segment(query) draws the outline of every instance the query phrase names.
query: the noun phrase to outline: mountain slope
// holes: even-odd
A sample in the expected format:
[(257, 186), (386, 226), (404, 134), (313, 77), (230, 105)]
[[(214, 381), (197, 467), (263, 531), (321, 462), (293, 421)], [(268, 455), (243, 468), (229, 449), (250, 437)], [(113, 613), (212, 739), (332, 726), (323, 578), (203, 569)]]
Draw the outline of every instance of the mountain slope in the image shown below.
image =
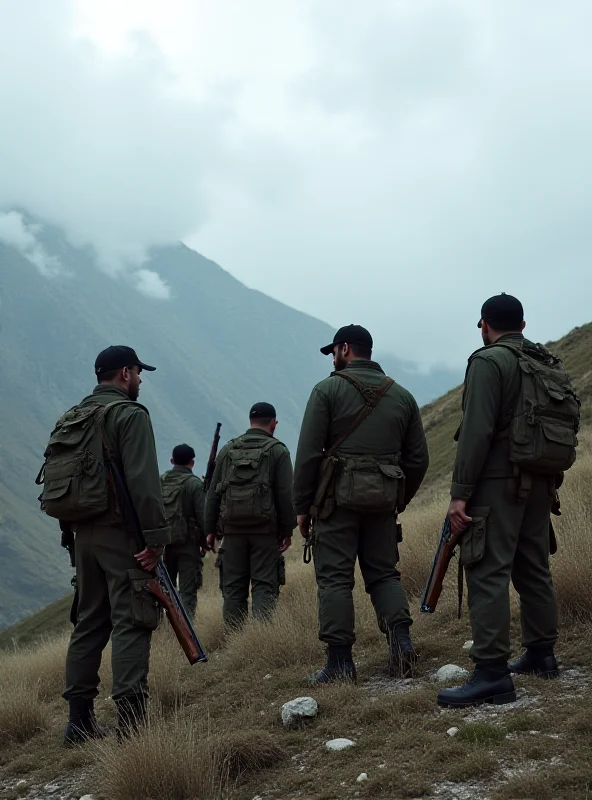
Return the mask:
[[(126, 280), (109, 278), (97, 268), (90, 248), (74, 248), (60, 230), (44, 224), (34, 233), (49, 258), (58, 260), (62, 273), (47, 279), (19, 249), (0, 242), (0, 556), (4, 574), (0, 584), (0, 628), (54, 600), (68, 588), (69, 571), (67, 555), (59, 548), (57, 526), (39, 512), (35, 480), (50, 430), (58, 417), (92, 390), (94, 384), (93, 363), (97, 352), (111, 344), (131, 344), (143, 359), (157, 367), (156, 373), (146, 375), (139, 399), (149, 407), (155, 431), (161, 469), (166, 468), (172, 447), (183, 440), (193, 444), (202, 469), (216, 422), (221, 421), (223, 442), (246, 429), (249, 405), (264, 398), (276, 405), (280, 422), (277, 435), (294, 450), (304, 405), (313, 384), (330, 371), (330, 361), (319, 354), (319, 347), (332, 339), (334, 331), (326, 324), (244, 286), (217, 265), (181, 244), (154, 250), (144, 268), (158, 273), (171, 288), (169, 301), (142, 295)], [(441, 370), (425, 375), (377, 348), (377, 355), (386, 370), (424, 402), (458, 381), (458, 375)], [(26, 223), (39, 222), (23, 214)]]

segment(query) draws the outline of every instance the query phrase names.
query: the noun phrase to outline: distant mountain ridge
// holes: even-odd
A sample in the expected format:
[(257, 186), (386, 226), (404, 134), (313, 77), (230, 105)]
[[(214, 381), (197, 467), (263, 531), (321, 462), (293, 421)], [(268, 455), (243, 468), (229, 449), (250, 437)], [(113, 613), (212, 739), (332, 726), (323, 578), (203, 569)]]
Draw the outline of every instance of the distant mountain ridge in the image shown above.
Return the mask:
[[(66, 591), (70, 574), (66, 554), (60, 549), (56, 525), (39, 512), (34, 482), (51, 427), (62, 413), (92, 391), (94, 385), (93, 362), (98, 351), (111, 344), (128, 344), (136, 348), (141, 358), (157, 366), (157, 372), (146, 376), (139, 399), (149, 407), (154, 426), (161, 469), (166, 468), (172, 447), (183, 440), (195, 446), (200, 470), (208, 451), (215, 423), (221, 421), (223, 442), (247, 428), (247, 413), (251, 403), (265, 399), (275, 404), (280, 422), (277, 435), (294, 451), (304, 406), (312, 386), (331, 371), (330, 360), (320, 355), (318, 348), (332, 339), (334, 332), (328, 325), (243, 285), (218, 265), (181, 244), (153, 249), (144, 268), (158, 273), (170, 288), (170, 300), (142, 295), (126, 281), (108, 277), (95, 266), (92, 249), (72, 247), (63, 231), (22, 213), (26, 222), (40, 224), (35, 236), (44, 249), (49, 267), (58, 263), (64, 273), (47, 278), (33, 262), (37, 255), (0, 239), (0, 561), (4, 568), (0, 587), (0, 628), (41, 607)], [(424, 375), (407, 363), (385, 353), (377, 342), (376, 356), (388, 373), (415, 394), (419, 403), (427, 402), (458, 382), (460, 375), (443, 369)]]

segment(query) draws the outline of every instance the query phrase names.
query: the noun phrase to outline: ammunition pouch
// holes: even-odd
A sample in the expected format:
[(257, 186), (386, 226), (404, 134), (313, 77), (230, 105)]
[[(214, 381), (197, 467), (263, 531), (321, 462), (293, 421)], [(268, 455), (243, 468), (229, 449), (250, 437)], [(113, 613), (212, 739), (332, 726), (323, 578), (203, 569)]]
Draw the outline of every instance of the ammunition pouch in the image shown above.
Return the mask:
[(133, 625), (151, 631), (156, 630), (161, 620), (162, 614), (162, 610), (155, 598), (149, 591), (147, 587), (149, 576), (144, 571), (137, 569), (129, 569), (128, 574), (131, 587), (131, 616)]
[(467, 528), (462, 534), (459, 541), (460, 553), (460, 559), (464, 567), (470, 567), (479, 562), (483, 557), (485, 552), (486, 534), (486, 525), (487, 517), (490, 511), (490, 507), (475, 507), (467, 510), (467, 514), (472, 517), (472, 521)]

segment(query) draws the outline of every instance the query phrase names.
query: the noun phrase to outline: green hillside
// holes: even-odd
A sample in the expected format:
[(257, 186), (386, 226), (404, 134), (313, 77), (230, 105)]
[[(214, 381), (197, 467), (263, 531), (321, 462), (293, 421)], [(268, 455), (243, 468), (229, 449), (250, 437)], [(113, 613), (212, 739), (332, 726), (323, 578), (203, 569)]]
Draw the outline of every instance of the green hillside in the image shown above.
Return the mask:
[[(221, 421), (223, 441), (244, 431), (249, 405), (264, 399), (276, 404), (280, 423), (277, 435), (294, 449), (304, 406), (312, 385), (328, 373), (331, 362), (319, 354), (319, 347), (331, 339), (334, 331), (328, 325), (245, 286), (213, 262), (180, 244), (153, 250), (143, 268), (157, 272), (170, 288), (170, 300), (158, 299), (139, 293), (126, 278), (112, 279), (98, 268), (91, 248), (73, 248), (62, 231), (45, 225), (37, 235), (49, 255), (58, 260), (63, 273), (51, 278), (44, 277), (32, 263), (16, 249), (0, 242), (0, 387), (2, 411), (0, 418), (0, 559), (4, 571), (0, 586), (0, 629), (33, 612), (68, 591), (69, 561), (59, 544), (58, 527), (38, 511), (36, 477), (50, 430), (59, 416), (94, 388), (93, 360), (99, 351), (110, 344), (130, 344), (158, 371), (145, 377), (140, 400), (150, 408), (162, 470), (167, 467), (172, 447), (183, 440), (195, 446), (199, 464), (205, 463), (215, 423)], [(377, 355), (386, 370), (424, 402), (458, 382), (458, 375), (441, 369), (426, 375), (392, 355), (377, 342)]]

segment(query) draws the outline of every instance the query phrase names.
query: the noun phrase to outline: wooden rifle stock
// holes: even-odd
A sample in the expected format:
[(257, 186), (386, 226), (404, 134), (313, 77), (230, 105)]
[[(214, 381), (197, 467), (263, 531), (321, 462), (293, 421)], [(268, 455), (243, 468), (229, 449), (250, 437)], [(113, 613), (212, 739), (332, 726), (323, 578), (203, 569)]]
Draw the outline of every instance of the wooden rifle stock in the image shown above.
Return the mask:
[(204, 479), (204, 491), (208, 491), (211, 483), (215, 467), (215, 463), (220, 439), (220, 435), (221, 423), (217, 423), (207, 464), (206, 473)]
[(433, 613), (436, 609), (437, 604), (442, 591), (443, 583), (450, 561), (454, 555), (454, 551), (459, 539), (459, 535), (453, 535), (451, 530), (449, 518), (450, 517), (446, 516), (441, 533), (440, 539), (433, 563), (430, 575), (423, 594), (420, 606), (420, 611), (424, 613)]
[(183, 650), (190, 664), (208, 661), (204, 648), (193, 628), (190, 620), (174, 587), (162, 558), (159, 558), (155, 572), (155, 576), (149, 579), (147, 583), (147, 588), (155, 597), (157, 601), (165, 611), (168, 619)]

